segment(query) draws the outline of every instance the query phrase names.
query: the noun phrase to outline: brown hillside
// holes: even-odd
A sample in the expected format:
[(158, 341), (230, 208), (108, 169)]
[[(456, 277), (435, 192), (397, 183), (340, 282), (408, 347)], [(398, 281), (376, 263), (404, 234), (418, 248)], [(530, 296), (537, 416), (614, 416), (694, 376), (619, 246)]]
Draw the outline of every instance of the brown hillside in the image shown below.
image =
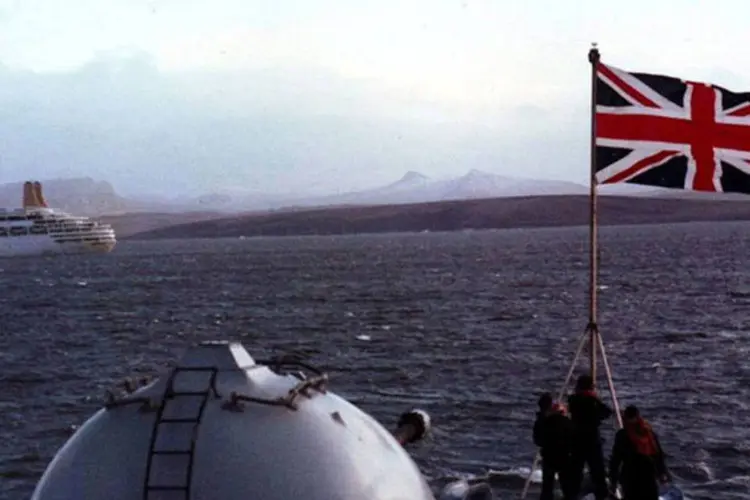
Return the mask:
[[(524, 227), (546, 227), (583, 225), (588, 223), (588, 198), (584, 196), (542, 196), (439, 202), (407, 205), (325, 208), (293, 212), (283, 212), (226, 217), (159, 228), (135, 234), (132, 238), (145, 239), (168, 238), (201, 238), (270, 235), (354, 234), (361, 233), (437, 231)], [(742, 201), (688, 200), (606, 196), (599, 199), (599, 219), (601, 225), (613, 225), (721, 220), (750, 220), (750, 204)]]

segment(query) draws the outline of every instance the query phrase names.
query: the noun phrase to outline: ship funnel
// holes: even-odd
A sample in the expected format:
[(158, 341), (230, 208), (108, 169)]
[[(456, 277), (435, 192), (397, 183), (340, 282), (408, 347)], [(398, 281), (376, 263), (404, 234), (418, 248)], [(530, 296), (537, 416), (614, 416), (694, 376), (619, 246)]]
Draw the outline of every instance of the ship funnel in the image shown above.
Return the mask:
[(30, 181), (26, 181), (23, 186), (23, 205), (22, 205), (24, 209), (36, 206), (35, 199), (35, 194), (33, 185)]
[(33, 208), (46, 207), (48, 206), (42, 192), (41, 182), (35, 181), (33, 182), (29, 181), (25, 181), (23, 189), (23, 208)]
[(33, 185), (35, 194), (36, 196), (37, 206), (48, 208), (48, 205), (44, 197), (42, 190), (42, 186), (40, 182), (36, 181)]

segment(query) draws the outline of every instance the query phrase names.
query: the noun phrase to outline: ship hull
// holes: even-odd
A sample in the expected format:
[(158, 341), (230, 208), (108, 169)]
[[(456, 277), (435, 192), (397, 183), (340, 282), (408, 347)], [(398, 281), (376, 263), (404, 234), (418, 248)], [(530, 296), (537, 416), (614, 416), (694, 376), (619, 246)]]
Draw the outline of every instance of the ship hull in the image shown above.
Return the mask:
[(16, 237), (6, 237), (0, 239), (0, 257), (38, 256), (45, 255), (98, 253), (110, 253), (117, 244), (114, 238), (100, 239), (89, 241), (74, 240), (60, 241), (48, 235), (28, 235)]

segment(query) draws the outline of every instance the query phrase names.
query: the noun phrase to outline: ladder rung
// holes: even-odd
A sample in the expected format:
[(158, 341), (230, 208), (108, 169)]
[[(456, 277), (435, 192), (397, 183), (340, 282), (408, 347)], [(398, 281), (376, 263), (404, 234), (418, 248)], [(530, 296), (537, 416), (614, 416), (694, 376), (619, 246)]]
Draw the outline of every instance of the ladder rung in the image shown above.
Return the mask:
[(174, 491), (178, 490), (183, 491), (188, 489), (188, 486), (166, 485), (148, 485), (146, 490), (169, 491)]
[(152, 451), (153, 456), (154, 455), (188, 455), (192, 454), (192, 450), (164, 450), (156, 451)]

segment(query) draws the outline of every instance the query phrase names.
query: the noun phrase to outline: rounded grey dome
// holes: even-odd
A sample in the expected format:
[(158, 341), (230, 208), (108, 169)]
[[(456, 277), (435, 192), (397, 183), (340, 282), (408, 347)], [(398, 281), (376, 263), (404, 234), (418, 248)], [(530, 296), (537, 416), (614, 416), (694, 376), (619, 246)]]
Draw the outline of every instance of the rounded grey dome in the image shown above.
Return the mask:
[(289, 374), (282, 375), (255, 361), (239, 343), (209, 342), (190, 348), (178, 364), (155, 382), (113, 402), (93, 415), (56, 454), (37, 486), (31, 500), (245, 500), (249, 498), (268, 500), (355, 500), (435, 500), (433, 495), (415, 463), (391, 433), (366, 413), (326, 389), (327, 377), (322, 374), (306, 378)]

